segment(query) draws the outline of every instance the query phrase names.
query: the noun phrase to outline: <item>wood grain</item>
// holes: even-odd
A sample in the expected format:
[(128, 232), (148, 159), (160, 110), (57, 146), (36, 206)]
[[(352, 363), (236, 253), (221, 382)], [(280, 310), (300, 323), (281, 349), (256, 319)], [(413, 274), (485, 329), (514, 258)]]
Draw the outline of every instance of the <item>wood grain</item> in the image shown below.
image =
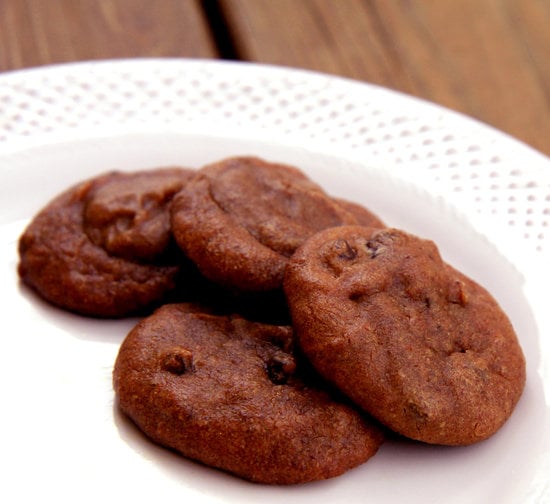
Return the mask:
[(0, 0), (0, 71), (10, 70), (47, 64), (96, 59), (139, 57), (216, 57), (218, 53), (212, 39), (208, 25), (198, 0), (157, 0), (153, 2), (146, 0)]
[(153, 0), (0, 0), (0, 71), (71, 61), (136, 57), (173, 57), (230, 58), (310, 69), (374, 83), (435, 102), (483, 121), (524, 141), (546, 154), (550, 154), (550, 0)]
[(277, 0), (222, 0), (222, 4), (233, 33), (236, 47), (243, 58), (249, 60), (311, 69), (375, 83), (435, 102), (478, 119), (513, 135), (550, 155), (550, 0), (371, 0)]

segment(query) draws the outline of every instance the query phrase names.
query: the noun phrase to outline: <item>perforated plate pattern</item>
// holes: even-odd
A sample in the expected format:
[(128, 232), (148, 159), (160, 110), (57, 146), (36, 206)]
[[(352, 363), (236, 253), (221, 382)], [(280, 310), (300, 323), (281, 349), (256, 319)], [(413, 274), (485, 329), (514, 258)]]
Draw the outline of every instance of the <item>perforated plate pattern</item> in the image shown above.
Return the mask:
[(0, 77), (0, 151), (26, 147), (27, 142), (46, 141), (51, 135), (78, 136), (88, 128), (119, 127), (157, 124), (174, 128), (197, 121), (267, 132), (334, 146), (364, 157), (366, 163), (383, 165), (394, 174), (443, 197), (462, 211), (487, 235), (495, 228), (509, 228), (509, 240), (522, 240), (524, 248), (540, 254), (550, 252), (550, 159), (509, 137), (478, 122), (442, 108), (380, 87), (316, 73), (259, 65), (196, 60), (169, 60), (121, 60), (61, 65), (4, 74)]

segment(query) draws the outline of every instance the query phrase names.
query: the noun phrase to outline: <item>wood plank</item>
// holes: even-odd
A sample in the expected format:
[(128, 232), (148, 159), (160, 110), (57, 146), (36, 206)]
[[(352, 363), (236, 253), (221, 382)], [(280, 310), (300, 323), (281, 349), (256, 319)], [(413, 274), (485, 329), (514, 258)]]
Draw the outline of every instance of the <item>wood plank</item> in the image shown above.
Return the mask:
[(377, 34), (377, 18), (366, 7), (362, 0), (333, 1), (329, 0), (280, 0), (273, 2), (269, 0), (222, 0), (226, 16), (233, 29), (239, 54), (245, 59), (305, 68), (374, 81), (387, 82), (399, 72), (386, 49), (386, 41)]
[(276, 0), (222, 0), (222, 4), (235, 38), (235, 44), (242, 57), (248, 60), (316, 70), (375, 83), (435, 102), (474, 117), (498, 128), (550, 155), (550, 4), (550, 0), (388, 0)]
[(142, 57), (216, 57), (218, 53), (213, 42), (207, 22), (203, 15), (199, 0), (105, 0), (1, 0), (0, 5), (0, 71), (71, 61), (111, 58)]

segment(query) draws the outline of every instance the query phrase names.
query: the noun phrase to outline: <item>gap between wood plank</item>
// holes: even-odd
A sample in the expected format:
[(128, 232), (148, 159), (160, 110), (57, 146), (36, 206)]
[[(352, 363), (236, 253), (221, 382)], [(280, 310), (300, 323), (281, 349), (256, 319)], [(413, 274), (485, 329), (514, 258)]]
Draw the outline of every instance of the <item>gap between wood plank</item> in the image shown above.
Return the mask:
[(218, 0), (200, 0), (200, 5), (211, 33), (220, 58), (227, 60), (243, 60), (237, 47), (234, 36), (230, 27), (223, 8)]

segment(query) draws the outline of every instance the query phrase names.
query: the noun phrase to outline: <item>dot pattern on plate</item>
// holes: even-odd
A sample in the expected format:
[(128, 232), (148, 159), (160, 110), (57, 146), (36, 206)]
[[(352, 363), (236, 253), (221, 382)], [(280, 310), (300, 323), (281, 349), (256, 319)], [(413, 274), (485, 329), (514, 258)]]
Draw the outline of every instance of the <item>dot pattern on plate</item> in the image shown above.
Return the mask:
[(480, 123), (437, 106), (375, 86), (312, 72), (249, 64), (194, 60), (117, 60), (54, 66), (4, 74), (0, 79), (0, 147), (13, 139), (92, 126), (115, 125), (119, 126), (158, 123), (169, 126), (197, 121), (277, 131), (278, 135), (299, 136), (327, 144), (334, 144), (364, 156), (369, 164), (381, 163), (396, 174), (450, 200), (471, 219), (487, 219), (490, 224), (509, 228), (510, 236), (524, 240), (525, 246), (541, 253), (550, 251), (550, 162), (546, 157)]

